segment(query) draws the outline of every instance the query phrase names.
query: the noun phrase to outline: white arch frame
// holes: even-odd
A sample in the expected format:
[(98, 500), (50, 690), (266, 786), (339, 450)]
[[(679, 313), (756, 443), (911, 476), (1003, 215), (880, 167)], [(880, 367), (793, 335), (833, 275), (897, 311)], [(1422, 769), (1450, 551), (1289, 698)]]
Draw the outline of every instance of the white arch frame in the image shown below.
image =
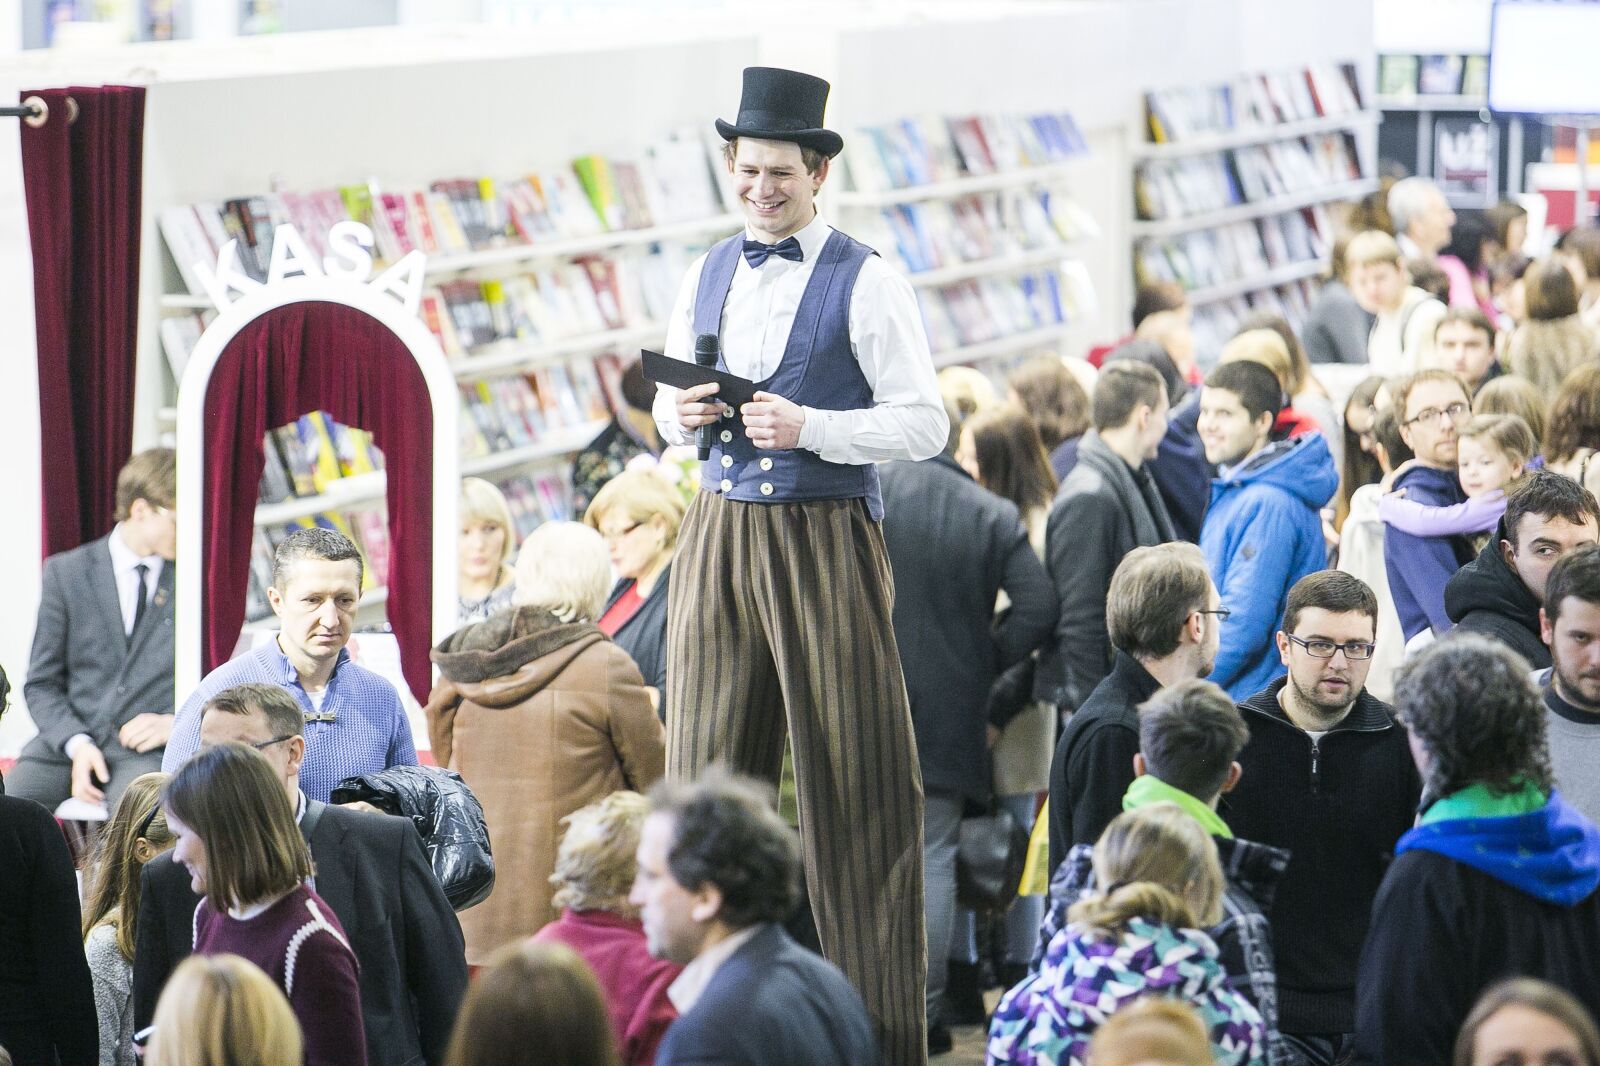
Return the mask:
[(205, 401), (210, 380), (221, 354), (242, 328), (270, 310), (302, 302), (324, 302), (348, 306), (372, 316), (401, 340), (421, 370), (428, 390), (433, 414), (433, 525), (432, 644), (436, 644), (456, 628), (457, 604), (458, 421), (460, 400), (456, 380), (434, 335), (392, 295), (351, 279), (327, 276), (296, 276), (250, 291), (231, 302), (202, 334), (187, 363), (179, 389), (177, 434), (179, 514), (175, 634), (175, 693), (179, 707), (201, 680), (204, 589)]

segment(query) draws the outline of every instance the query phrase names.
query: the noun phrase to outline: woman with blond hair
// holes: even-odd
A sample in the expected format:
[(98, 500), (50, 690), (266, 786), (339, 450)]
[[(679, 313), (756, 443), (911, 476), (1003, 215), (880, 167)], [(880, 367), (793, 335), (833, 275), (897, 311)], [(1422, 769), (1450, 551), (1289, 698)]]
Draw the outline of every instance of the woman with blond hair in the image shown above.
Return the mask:
[(444, 1066), (620, 1066), (601, 990), (582, 960), (562, 944), (512, 944), (495, 954), (485, 971), (472, 984), (460, 1010)]
[(1505, 1064), (1560, 1064), (1564, 1066), (1600, 1066), (1600, 1030), (1582, 1003), (1567, 990), (1535, 978), (1510, 978), (1490, 987), (1482, 994), (1462, 1025), (1454, 1048), (1453, 1066), (1501, 1066)]
[(190, 956), (177, 966), (159, 998), (144, 1060), (145, 1066), (302, 1066), (302, 1031), (282, 991), (259, 967), (237, 955)]
[(638, 669), (630, 657), (596, 626), (611, 581), (606, 542), (595, 530), (573, 522), (549, 522), (537, 528), (524, 543), (518, 556), (515, 607), (454, 633), (432, 654), (441, 674), (425, 709), (434, 756), (438, 763), (460, 773), (480, 801), (494, 848), (497, 879), (489, 899), (460, 914), (469, 965), (483, 965), (498, 948), (534, 934), (554, 917), (551, 882), (560, 819), (619, 789), (645, 790), (665, 773), (663, 732)]
[(511, 605), (515, 582), (511, 561), (516, 542), (516, 531), (507, 500), (496, 486), (480, 478), (469, 477), (462, 480), (458, 516), (459, 527), (458, 624), (463, 625), (482, 620)]
[(651, 1066), (666, 1029), (678, 1015), (667, 991), (682, 969), (676, 964), (650, 955), (638, 910), (627, 901), (637, 870), (635, 855), (649, 803), (644, 796), (632, 791), (617, 792), (563, 819), (566, 828), (551, 880), (558, 888), (552, 902), (562, 914), (533, 937), (535, 943), (561, 943), (573, 949), (591, 969), (603, 992), (624, 1066)]
[(1207, 1027), (1214, 1061), (1225, 1066), (1266, 1063), (1265, 1023), (1253, 1005), (1233, 988), (1221, 964), (1216, 943), (1202, 930), (1220, 921), (1225, 885), (1214, 840), (1198, 822), (1175, 804), (1158, 803), (1125, 812), (1112, 821), (1093, 848), (1095, 883), (1106, 889), (1069, 909), (1067, 925), (1051, 939), (1036, 970), (1005, 994), (995, 1012), (989, 1034), (989, 1065), (1082, 1066), (1087, 1060), (1091, 1039), (1109, 1017), (1135, 1001), (1157, 996), (1174, 998), (1196, 1009)]
[(83, 923), (85, 950), (93, 982), (100, 1036), (99, 1066), (131, 1066), (136, 1061), (133, 1049), (132, 966), (141, 888), (142, 866), (175, 843), (160, 806), (160, 792), (169, 775), (157, 772), (141, 775), (128, 785), (100, 836), (87, 880), (89, 885)]
[(666, 674), (666, 624), (671, 562), (686, 509), (680, 493), (659, 474), (651, 470), (625, 471), (601, 487), (584, 517), (584, 523), (600, 532), (609, 551), (612, 568), (619, 579), (595, 624), (633, 659), (649, 687), (660, 718), (665, 721), (666, 709), (661, 700)]
[(204, 896), (193, 917), (195, 955), (235, 954), (255, 964), (282, 989), (302, 1033), (305, 1066), (343, 1066), (366, 1059), (366, 1043), (355, 956), (337, 916), (308, 883), (314, 875), (309, 849), (281, 779), (262, 754), (246, 744), (234, 742), (203, 748), (172, 775), (162, 790), (162, 806), (175, 840), (173, 859), (189, 871), (193, 891)]

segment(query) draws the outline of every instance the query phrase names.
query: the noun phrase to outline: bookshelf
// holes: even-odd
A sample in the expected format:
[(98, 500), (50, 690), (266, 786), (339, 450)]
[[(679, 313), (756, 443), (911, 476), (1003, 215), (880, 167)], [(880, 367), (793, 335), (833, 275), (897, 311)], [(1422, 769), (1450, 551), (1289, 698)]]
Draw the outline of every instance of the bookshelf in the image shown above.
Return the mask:
[(1376, 178), (1365, 178), (1329, 185), (1180, 218), (1154, 221), (1136, 220), (1130, 226), (1134, 237), (1161, 237), (1256, 219), (1308, 207), (1344, 202), (1365, 196), (1379, 188)]
[(1487, 97), (1483, 95), (1469, 95), (1450, 94), (1431, 96), (1380, 96), (1376, 98), (1377, 107), (1384, 112), (1477, 112), (1488, 109)]
[(1224, 301), (1265, 289), (1270, 289), (1319, 276), (1327, 267), (1323, 260), (1316, 259), (1286, 264), (1255, 276), (1189, 290), (1188, 295), (1190, 306), (1200, 307)]
[(1291, 140), (1325, 133), (1360, 130), (1376, 126), (1382, 119), (1381, 112), (1366, 110), (1288, 122), (1248, 127), (1222, 133), (1201, 135), (1188, 140), (1164, 143), (1136, 143), (1129, 152), (1134, 160), (1169, 158), (1186, 155), (1207, 154), (1234, 148), (1268, 144), (1278, 141)]

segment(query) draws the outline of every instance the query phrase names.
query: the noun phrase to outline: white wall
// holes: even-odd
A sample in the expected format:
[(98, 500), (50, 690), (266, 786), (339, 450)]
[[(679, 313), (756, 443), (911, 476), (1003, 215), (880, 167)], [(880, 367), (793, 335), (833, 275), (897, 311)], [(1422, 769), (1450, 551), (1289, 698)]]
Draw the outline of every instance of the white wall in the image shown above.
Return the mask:
[[(397, 29), (137, 46), (96, 53), (29, 53), (0, 68), (0, 100), (25, 87), (118, 82), (149, 85), (145, 154), (145, 240), (136, 447), (156, 440), (156, 413), (172, 389), (156, 340), (158, 295), (168, 270), (153, 219), (158, 209), (175, 203), (366, 178), (399, 183), (478, 173), (505, 174), (593, 151), (625, 151), (674, 126), (734, 117), (741, 67), (753, 63), (798, 66), (834, 81), (829, 123), (840, 128), (910, 115), (1054, 108), (1072, 111), (1099, 156), (1074, 193), (1098, 216), (1106, 232), (1086, 258), (1102, 297), (1101, 335), (1116, 335), (1129, 300), (1127, 221), (1131, 214), (1127, 142), (1140, 136), (1141, 92), (1152, 87), (1224, 81), (1242, 71), (1290, 68), (1310, 61), (1359, 58), (1370, 72), (1373, 22), (1367, 4), (1347, 0), (1038, 0), (1032, 3), (812, 4), (804, 28), (763, 22), (754, 14), (638, 19), (621, 26), (542, 29), (536, 34), (474, 27)], [(38, 440), (31, 283), (17, 143), (0, 128), (0, 345), (0, 453), (7, 456), (0, 483), (14, 520), (0, 525), (0, 573), (12, 607), (0, 619), (0, 662), (21, 689), (38, 592)], [(0, 727), (0, 753), (11, 749), (20, 715)]]

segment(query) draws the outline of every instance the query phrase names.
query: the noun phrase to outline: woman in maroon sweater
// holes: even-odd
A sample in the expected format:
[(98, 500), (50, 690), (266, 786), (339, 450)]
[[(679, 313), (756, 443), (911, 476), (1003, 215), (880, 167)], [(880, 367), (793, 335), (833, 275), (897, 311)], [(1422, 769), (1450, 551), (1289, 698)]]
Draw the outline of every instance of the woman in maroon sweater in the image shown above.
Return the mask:
[(264, 758), (247, 744), (229, 743), (202, 750), (174, 774), (162, 794), (168, 825), (177, 839), (173, 858), (189, 871), (194, 891), (204, 896), (194, 915), (194, 950), (198, 955), (235, 954), (257, 965), (283, 989), (302, 1030), (306, 1066), (344, 1066), (366, 1062), (366, 1051), (355, 958), (341, 925), (325, 902), (306, 884), (313, 874), (309, 851), (282, 785)]

